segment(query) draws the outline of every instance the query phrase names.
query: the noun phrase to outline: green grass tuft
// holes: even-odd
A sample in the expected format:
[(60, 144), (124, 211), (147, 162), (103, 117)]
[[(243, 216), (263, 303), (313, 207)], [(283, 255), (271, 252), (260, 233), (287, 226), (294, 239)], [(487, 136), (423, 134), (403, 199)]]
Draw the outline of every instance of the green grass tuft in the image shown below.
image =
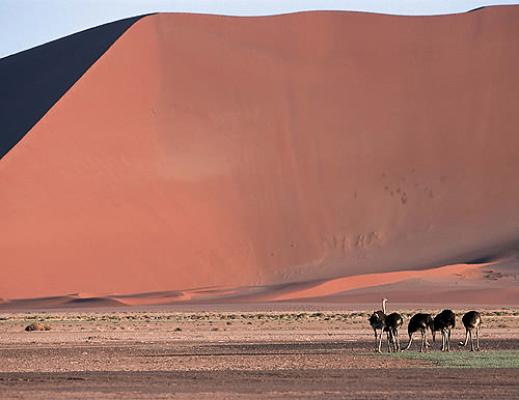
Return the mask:
[(491, 350), (489, 351), (472, 352), (466, 351), (458, 351), (445, 353), (443, 352), (429, 352), (423, 353), (412, 351), (406, 351), (398, 353), (393, 353), (391, 356), (406, 359), (427, 361), (431, 362), (440, 367), (447, 368), (519, 368), (519, 351), (513, 350)]

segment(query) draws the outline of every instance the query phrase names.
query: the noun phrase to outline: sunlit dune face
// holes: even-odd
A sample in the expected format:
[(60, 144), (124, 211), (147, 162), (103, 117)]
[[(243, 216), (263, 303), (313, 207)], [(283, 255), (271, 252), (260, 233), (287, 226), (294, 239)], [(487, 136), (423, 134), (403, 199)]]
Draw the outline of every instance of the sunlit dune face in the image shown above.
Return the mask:
[[(175, 14), (149, 16), (135, 23), (0, 163), (0, 250), (2, 257), (0, 296), (10, 298), (82, 292), (101, 293), (136, 293), (212, 286), (239, 287), (388, 272), (456, 263), (499, 252), (517, 237), (519, 190), (517, 186), (518, 157), (519, 93), (517, 42), (519, 7), (502, 7), (469, 14), (426, 18), (408, 18), (356, 13), (315, 12), (262, 18), (239, 18)], [(348, 281), (356, 288), (372, 281), (364, 276)]]

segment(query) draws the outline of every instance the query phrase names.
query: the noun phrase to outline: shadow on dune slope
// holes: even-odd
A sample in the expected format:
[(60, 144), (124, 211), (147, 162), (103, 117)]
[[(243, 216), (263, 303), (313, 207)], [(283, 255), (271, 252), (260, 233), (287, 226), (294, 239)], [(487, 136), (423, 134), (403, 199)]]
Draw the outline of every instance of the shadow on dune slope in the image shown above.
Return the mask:
[(0, 59), (0, 83), (1, 87), (0, 106), (0, 129), (2, 133), (0, 137), (0, 159), (4, 156), (45, 114), (62, 96), (106, 51), (127, 29), (141, 17), (134, 17), (107, 24), (68, 36), (20, 53)]

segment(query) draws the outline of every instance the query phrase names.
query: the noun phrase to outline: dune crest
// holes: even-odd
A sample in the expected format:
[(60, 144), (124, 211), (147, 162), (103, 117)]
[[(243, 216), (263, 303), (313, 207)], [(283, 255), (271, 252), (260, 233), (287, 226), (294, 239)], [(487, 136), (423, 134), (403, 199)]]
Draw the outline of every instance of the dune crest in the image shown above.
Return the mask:
[(2, 133), (0, 137), (0, 159), (21, 140), (24, 136), (88, 69), (139, 17), (134, 17), (110, 23), (62, 38), (20, 53), (0, 59), (0, 80), (2, 88), (0, 99), (0, 117)]

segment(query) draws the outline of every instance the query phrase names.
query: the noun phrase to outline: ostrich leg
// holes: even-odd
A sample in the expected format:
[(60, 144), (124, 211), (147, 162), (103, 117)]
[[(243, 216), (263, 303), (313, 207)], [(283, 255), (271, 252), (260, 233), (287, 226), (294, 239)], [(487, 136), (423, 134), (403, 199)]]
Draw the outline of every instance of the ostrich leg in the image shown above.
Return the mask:
[(396, 332), (394, 332), (393, 335), (393, 349), (396, 353), (398, 351), (397, 346), (398, 342), (398, 338), (396, 334)]
[(378, 347), (378, 351), (379, 353), (383, 352), (381, 350), (382, 343), (383, 329), (381, 329), (379, 338)]
[(469, 330), (470, 342), (470, 351), (474, 351), (473, 341), (472, 330), (472, 329)]
[(374, 327), (375, 344), (375, 350), (377, 350), (378, 340), (378, 336), (377, 331)]
[(479, 325), (476, 329), (476, 350), (478, 351), (480, 350), (479, 339)]
[(395, 331), (391, 329), (390, 332), (390, 342), (391, 350), (396, 352), (397, 346), (397, 338), (396, 333)]
[(409, 342), (406, 348), (405, 349), (405, 350), (409, 350), (410, 347), (412, 342), (412, 334), (409, 334)]
[(451, 333), (451, 329), (449, 328), (447, 332), (448, 333), (447, 338), (447, 351), (450, 351), (450, 341)]
[(460, 343), (463, 347), (467, 347), (466, 346), (468, 342), (469, 336), (469, 330), (470, 329), (466, 328), (466, 334), (465, 341)]

